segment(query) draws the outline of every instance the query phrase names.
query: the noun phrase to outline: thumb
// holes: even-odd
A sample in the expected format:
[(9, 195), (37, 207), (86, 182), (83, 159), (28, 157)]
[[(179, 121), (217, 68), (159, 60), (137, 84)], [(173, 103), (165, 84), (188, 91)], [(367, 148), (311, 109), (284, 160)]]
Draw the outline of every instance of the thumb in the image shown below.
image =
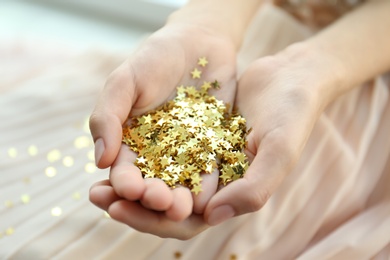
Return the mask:
[(270, 139), (264, 138), (252, 162), (243, 178), (235, 181), (220, 190), (212, 197), (205, 210), (205, 220), (210, 225), (216, 225), (225, 221), (233, 217), (248, 213), (257, 211), (262, 208), (284, 177), (291, 167), (293, 159), (282, 146), (281, 142), (276, 143)]
[(95, 145), (95, 159), (96, 165), (100, 168), (107, 168), (113, 163), (120, 149), (122, 137), (122, 125), (127, 119), (135, 97), (135, 86), (133, 73), (125, 62), (113, 72), (109, 77), (96, 105), (90, 117), (89, 123), (91, 132)]

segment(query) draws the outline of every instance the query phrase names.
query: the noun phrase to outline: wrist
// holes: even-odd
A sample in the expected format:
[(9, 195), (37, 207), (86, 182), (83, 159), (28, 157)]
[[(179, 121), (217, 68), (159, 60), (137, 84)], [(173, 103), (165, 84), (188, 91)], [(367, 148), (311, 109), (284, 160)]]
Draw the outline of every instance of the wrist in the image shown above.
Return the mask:
[(246, 29), (259, 4), (260, 0), (248, 0), (248, 3), (244, 5), (238, 1), (234, 0), (216, 0), (212, 1), (206, 0), (193, 0), (177, 11), (171, 14), (167, 21), (167, 25), (176, 24), (187, 24), (199, 27), (219, 37), (224, 38), (231, 42), (235, 47), (238, 50), (241, 45)]
[(310, 91), (315, 93), (318, 98), (320, 105), (323, 109), (337, 97), (344, 93), (345, 87), (349, 83), (346, 79), (346, 71), (341, 61), (332, 55), (322, 46), (311, 42), (306, 41), (293, 44), (277, 55), (282, 55), (287, 62), (292, 66), (298, 69), (301, 69), (306, 78), (306, 83), (302, 87), (306, 88)]

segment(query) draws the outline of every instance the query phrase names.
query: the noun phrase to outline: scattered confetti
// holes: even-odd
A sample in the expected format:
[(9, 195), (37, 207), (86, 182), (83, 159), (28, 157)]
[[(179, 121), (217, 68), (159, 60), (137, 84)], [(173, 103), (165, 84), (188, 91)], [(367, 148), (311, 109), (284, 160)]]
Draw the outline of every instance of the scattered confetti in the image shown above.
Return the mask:
[(72, 194), (72, 198), (75, 200), (80, 200), (81, 196), (79, 192), (75, 192)]
[(14, 205), (14, 203), (10, 200), (8, 200), (4, 202), (6, 208), (12, 208)]
[[(170, 187), (174, 188), (179, 185), (188, 187), (195, 195), (202, 191), (201, 186), (202, 179), (201, 174), (206, 173), (210, 174), (214, 171), (219, 170), (220, 184), (224, 185), (242, 177), (248, 166), (247, 156), (242, 152), (246, 145), (246, 119), (235, 113), (230, 113), (227, 105), (223, 102), (208, 94), (208, 90), (213, 87), (212, 83), (204, 82), (199, 91), (193, 86), (178, 86), (176, 99), (168, 102), (159, 108), (144, 115), (132, 118), (129, 126), (123, 128), (123, 142), (139, 155), (134, 163), (141, 171), (145, 178), (160, 178)], [(216, 80), (213, 85), (219, 86)]]
[(9, 236), (13, 234), (15, 233), (13, 232), (15, 232), (13, 227), (10, 227), (6, 229), (5, 234)]
[(94, 150), (93, 149), (89, 151), (88, 150), (87, 156), (90, 161), (95, 161)]
[(51, 209), (51, 215), (56, 217), (61, 215), (62, 213), (62, 209), (59, 207), (55, 207)]
[(50, 166), (51, 167), (47, 167), (45, 170), (45, 173), (47, 177), (51, 178), (55, 176), (56, 176), (57, 172), (57, 171), (54, 167)]
[(89, 162), (89, 163), (86, 164), (84, 168), (85, 172), (90, 173), (94, 173), (96, 171), (96, 167), (94, 163)]
[(30, 145), (27, 150), (29, 155), (32, 156), (36, 156), (38, 153), (38, 148), (34, 145)]
[(69, 156), (65, 156), (67, 157), (64, 157), (62, 161), (64, 166), (69, 167), (73, 166), (74, 162), (74, 161), (73, 157)]
[(205, 57), (201, 57), (200, 59), (199, 57), (198, 64), (199, 65), (203, 67), (205, 67), (208, 63), (207, 59)]
[(87, 148), (85, 147), (90, 147), (92, 144), (91, 138), (86, 136), (79, 136), (81, 137), (77, 137), (74, 141), (74, 146), (78, 149)]
[(201, 77), (201, 73), (203, 72), (199, 71), (196, 67), (191, 73), (192, 74), (192, 78), (195, 79), (200, 79)]
[(31, 199), (29, 195), (28, 194), (24, 194), (22, 195), (21, 196), (21, 200), (23, 204), (28, 204), (29, 203)]
[(60, 160), (61, 156), (61, 152), (57, 149), (53, 149), (55, 150), (51, 150), (47, 155), (47, 160), (50, 162), (54, 162)]
[(12, 147), (8, 149), (8, 155), (10, 158), (14, 158), (16, 157), (18, 153), (16, 148)]
[(182, 253), (180, 251), (176, 251), (174, 254), (175, 259), (180, 259), (182, 257)]
[(109, 212), (104, 211), (103, 217), (104, 216), (106, 218), (111, 218), (109, 214), (107, 213)]

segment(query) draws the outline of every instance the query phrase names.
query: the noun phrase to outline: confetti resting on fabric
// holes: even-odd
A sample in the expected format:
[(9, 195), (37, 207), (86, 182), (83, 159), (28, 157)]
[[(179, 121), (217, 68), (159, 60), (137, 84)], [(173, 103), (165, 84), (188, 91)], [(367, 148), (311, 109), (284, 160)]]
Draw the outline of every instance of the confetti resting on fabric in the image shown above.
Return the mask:
[(248, 167), (248, 158), (243, 152), (246, 145), (246, 120), (238, 114), (229, 112), (228, 106), (207, 93), (210, 88), (220, 89), (220, 84), (216, 81), (212, 83), (204, 82), (199, 90), (193, 86), (178, 86), (177, 91), (177, 96), (160, 107), (146, 114), (131, 118), (129, 125), (123, 128), (123, 142), (139, 155), (134, 163), (141, 171), (145, 178), (161, 178), (169, 187), (186, 186), (196, 195), (201, 191), (202, 174), (211, 174), (218, 169), (219, 175), (219, 183), (225, 185), (242, 177)]

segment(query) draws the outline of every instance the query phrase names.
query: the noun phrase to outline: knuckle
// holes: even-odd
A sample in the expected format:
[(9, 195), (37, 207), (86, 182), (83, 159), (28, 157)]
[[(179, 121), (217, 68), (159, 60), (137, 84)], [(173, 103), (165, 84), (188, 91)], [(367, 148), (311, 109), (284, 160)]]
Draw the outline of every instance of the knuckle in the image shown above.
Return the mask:
[(262, 190), (257, 190), (254, 192), (248, 193), (250, 194), (247, 198), (247, 204), (249, 211), (250, 212), (254, 212), (260, 210), (268, 200), (270, 196), (270, 195), (269, 191), (265, 189), (260, 189)]

